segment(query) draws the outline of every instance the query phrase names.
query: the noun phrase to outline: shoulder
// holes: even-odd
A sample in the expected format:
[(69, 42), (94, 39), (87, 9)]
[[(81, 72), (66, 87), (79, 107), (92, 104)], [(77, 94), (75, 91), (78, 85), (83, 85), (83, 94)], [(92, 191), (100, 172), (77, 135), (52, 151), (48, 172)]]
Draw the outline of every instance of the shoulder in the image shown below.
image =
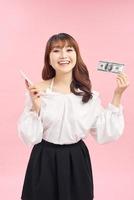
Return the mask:
[(50, 80), (42, 80), (34, 84), (35, 87), (37, 88), (41, 91), (43, 91), (47, 89), (50, 85), (52, 79), (48, 79)]
[(95, 102), (100, 102), (101, 100), (101, 96), (99, 92), (95, 90), (92, 90), (92, 101)]
[(92, 90), (93, 97), (99, 97), (100, 95), (100, 93), (98, 91), (94, 90)]

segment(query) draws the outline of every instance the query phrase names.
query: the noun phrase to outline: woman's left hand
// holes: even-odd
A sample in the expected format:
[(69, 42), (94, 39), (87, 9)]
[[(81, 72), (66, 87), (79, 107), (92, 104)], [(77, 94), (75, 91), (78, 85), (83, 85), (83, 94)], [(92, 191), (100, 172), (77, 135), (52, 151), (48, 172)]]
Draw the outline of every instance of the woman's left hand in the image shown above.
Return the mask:
[(118, 95), (122, 95), (122, 94), (126, 89), (129, 85), (129, 83), (127, 75), (123, 72), (119, 74), (118, 74), (116, 78), (117, 83), (117, 87), (114, 92), (116, 92), (114, 93)]

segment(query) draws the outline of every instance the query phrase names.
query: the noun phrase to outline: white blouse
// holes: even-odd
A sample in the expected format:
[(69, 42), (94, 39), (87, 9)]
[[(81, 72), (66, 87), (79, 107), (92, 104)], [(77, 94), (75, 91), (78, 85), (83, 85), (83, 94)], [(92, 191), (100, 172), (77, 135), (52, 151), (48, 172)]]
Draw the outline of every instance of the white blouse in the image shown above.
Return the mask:
[(35, 111), (31, 111), (32, 105), (32, 101), (30, 96), (29, 91), (26, 91), (26, 96), (24, 109), (19, 118), (17, 125), (19, 136), (26, 145), (31, 146), (41, 142), (42, 138), (49, 142), (57, 144), (69, 144), (74, 143), (80, 140), (80, 139), (84, 139), (90, 134), (95, 138), (97, 142), (101, 144), (105, 143), (110, 142), (117, 139), (122, 135), (124, 127), (124, 121), (123, 108), (121, 104), (118, 108), (112, 104), (110, 102), (107, 107), (103, 108), (101, 104), (101, 100), (98, 92), (92, 90), (93, 98), (86, 103), (82, 103), (82, 96), (77, 96), (73, 93), (64, 94), (59, 92), (53, 91), (53, 78), (49, 88), (45, 91), (41, 92), (41, 104), (40, 115)]

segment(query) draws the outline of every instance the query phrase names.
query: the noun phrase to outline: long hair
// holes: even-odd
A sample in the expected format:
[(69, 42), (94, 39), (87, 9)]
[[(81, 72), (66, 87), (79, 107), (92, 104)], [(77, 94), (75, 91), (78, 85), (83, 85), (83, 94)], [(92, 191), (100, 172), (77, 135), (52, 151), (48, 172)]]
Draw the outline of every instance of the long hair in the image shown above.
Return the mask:
[[(66, 33), (58, 33), (60, 34), (56, 34), (50, 37), (46, 45), (45, 53), (44, 58), (44, 66), (42, 72), (42, 78), (43, 80), (47, 80), (53, 78), (56, 74), (55, 70), (49, 63), (49, 55), (51, 51), (58, 42), (60, 42), (62, 45), (63, 48), (65, 44), (67, 41), (67, 44), (75, 49), (77, 58), (76, 59), (76, 64), (72, 70), (72, 81), (70, 85), (70, 89), (72, 93), (79, 96), (83, 96), (82, 98), (82, 102), (84, 103), (88, 102), (88, 100), (92, 98), (91, 86), (91, 82), (89, 77), (89, 73), (85, 64), (84, 63), (80, 54), (78, 43), (76, 41), (73, 37)], [(79, 93), (77, 89), (81, 90), (81, 93), (80, 91)]]

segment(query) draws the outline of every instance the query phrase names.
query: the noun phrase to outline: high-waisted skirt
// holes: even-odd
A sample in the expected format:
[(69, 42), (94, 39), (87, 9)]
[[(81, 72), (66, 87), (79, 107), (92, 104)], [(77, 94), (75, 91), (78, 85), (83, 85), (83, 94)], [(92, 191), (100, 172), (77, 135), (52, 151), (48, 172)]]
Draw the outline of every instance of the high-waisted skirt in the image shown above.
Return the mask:
[(93, 178), (90, 157), (88, 149), (86, 145), (82, 139), (76, 143), (70, 144), (63, 144), (63, 145), (51, 143), (43, 139), (41, 142), (33, 146), (30, 157), (28, 163), (25, 176), (24, 181), (21, 198), (23, 200), (93, 200)]

